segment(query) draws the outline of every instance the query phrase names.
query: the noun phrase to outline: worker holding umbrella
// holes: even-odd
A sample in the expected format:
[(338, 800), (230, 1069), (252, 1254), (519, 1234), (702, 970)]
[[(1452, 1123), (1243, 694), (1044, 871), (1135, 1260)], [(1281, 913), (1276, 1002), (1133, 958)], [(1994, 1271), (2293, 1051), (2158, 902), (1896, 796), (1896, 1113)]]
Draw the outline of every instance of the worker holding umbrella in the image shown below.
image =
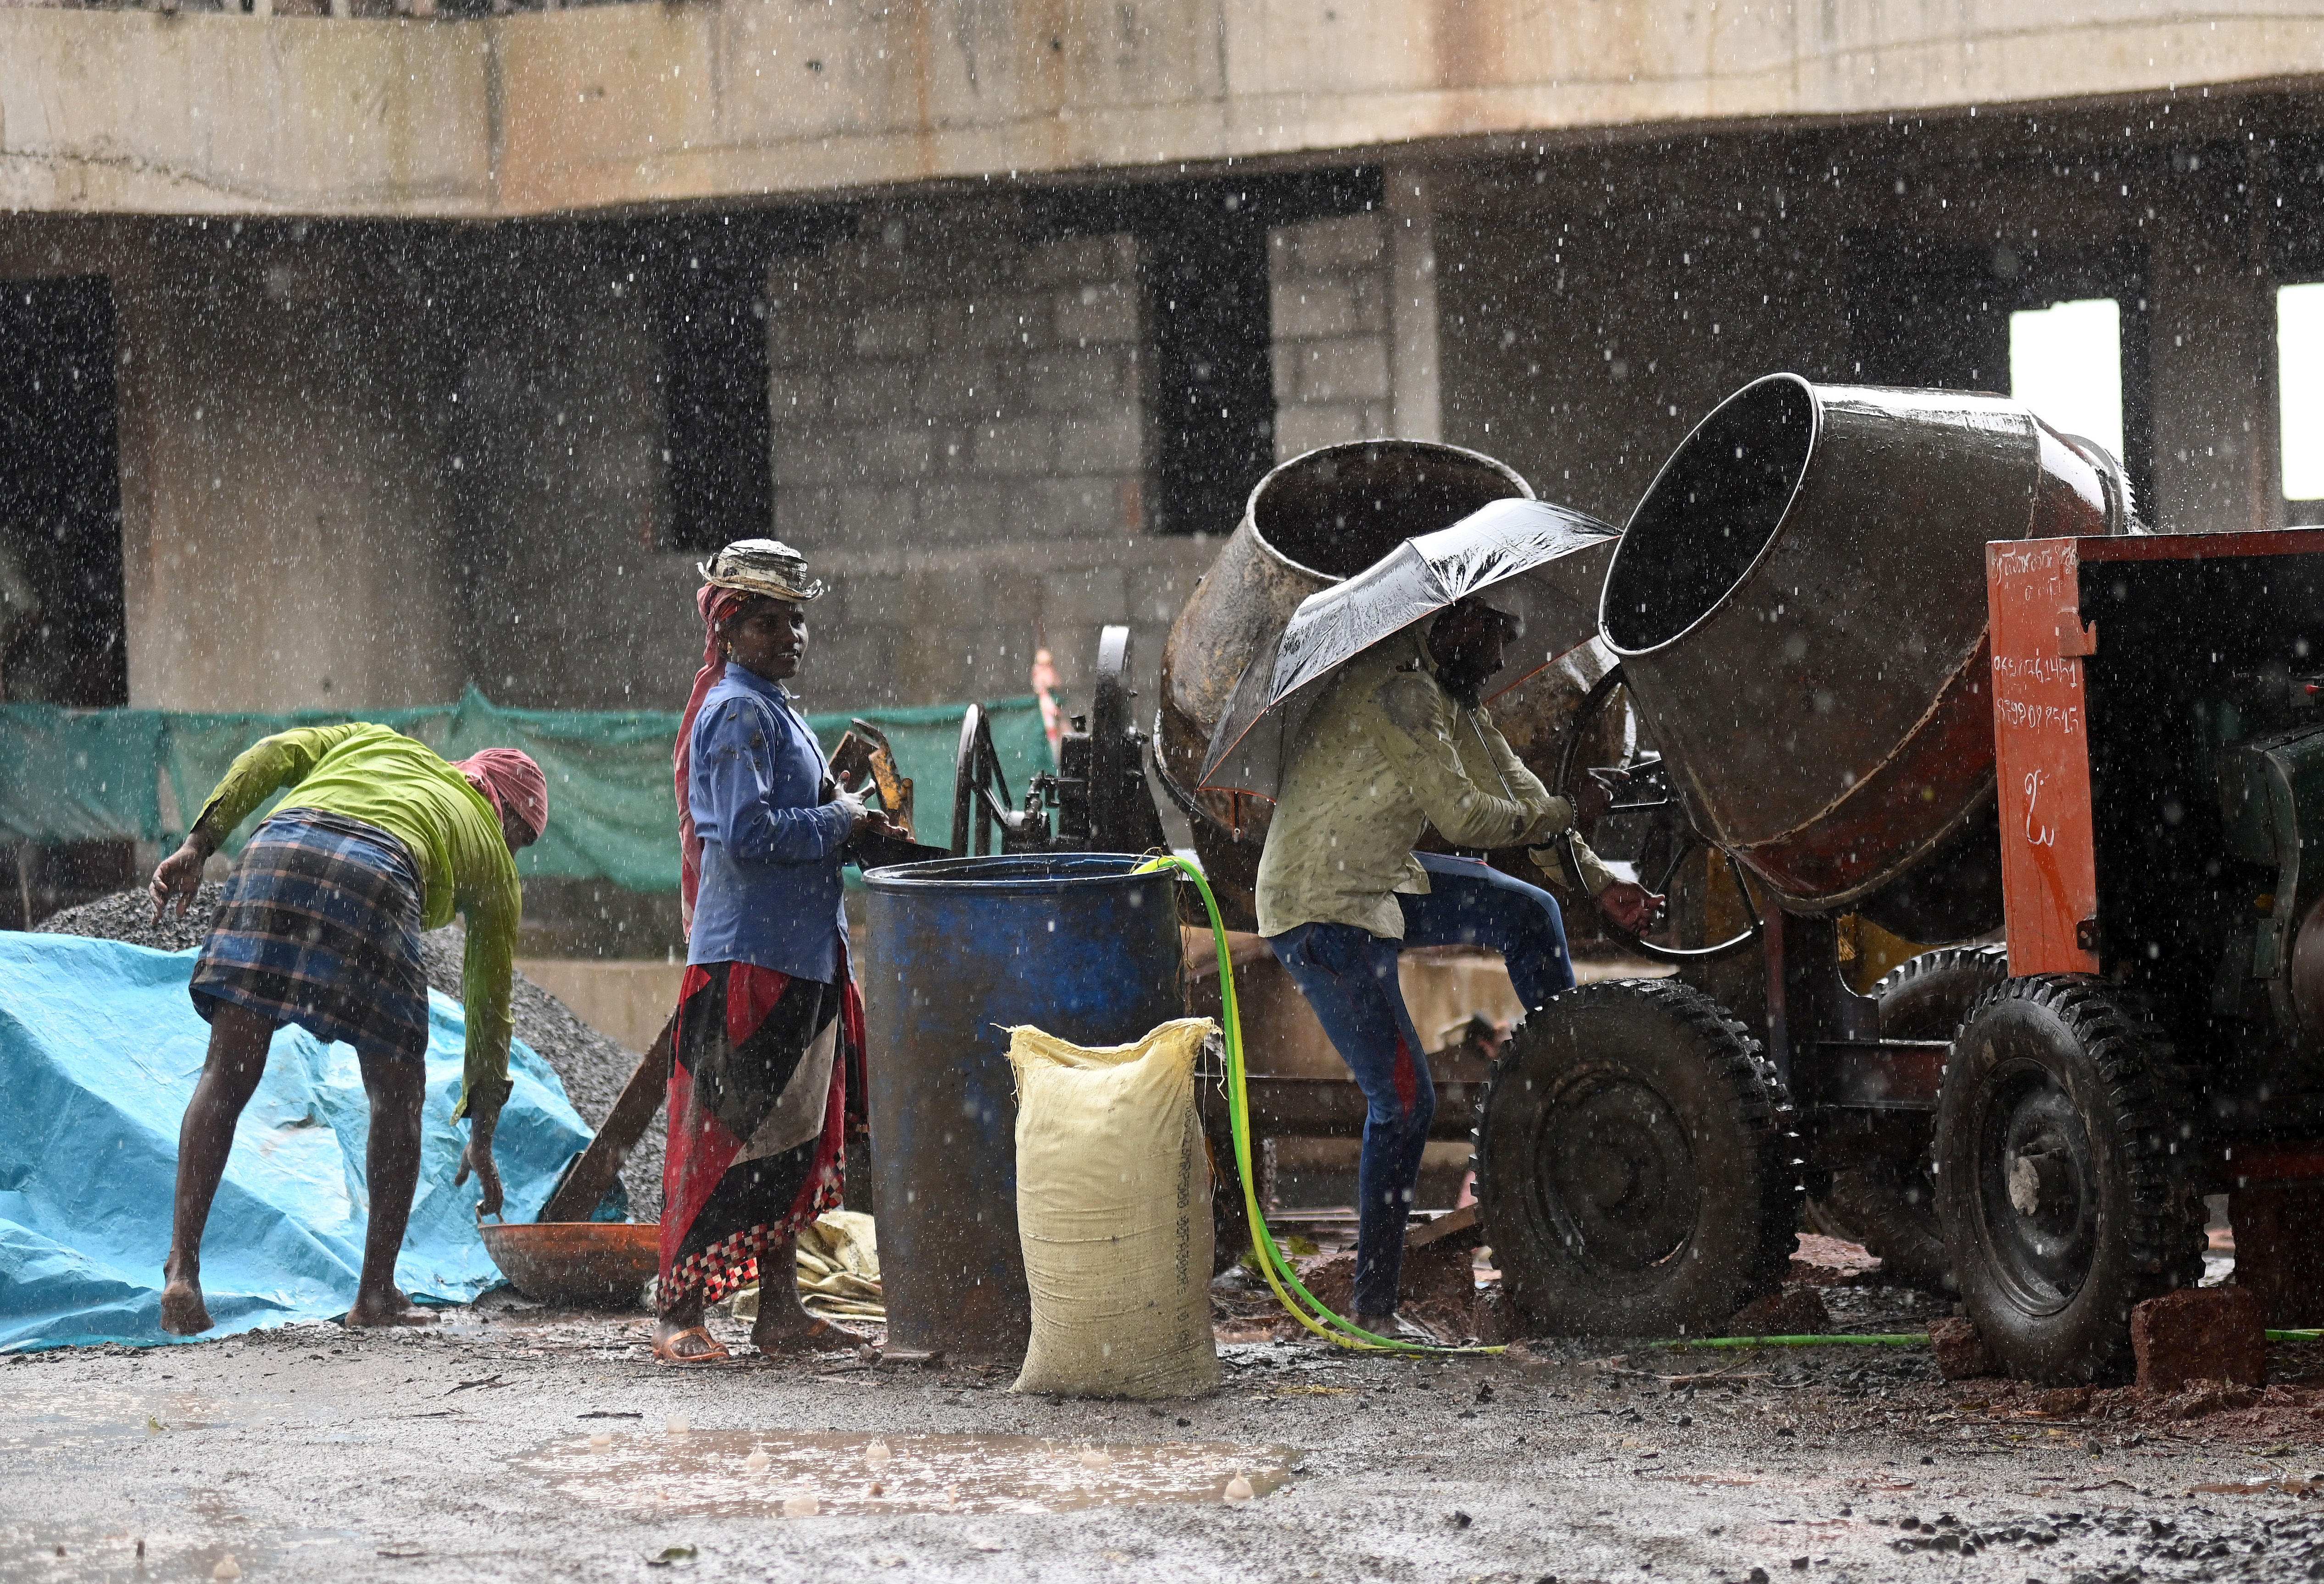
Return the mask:
[[(1533, 616), (1542, 624), (1511, 686), (1595, 631), (1567, 591), (1588, 578), (1526, 576), (1568, 556), (1609, 553), (1613, 530), (1543, 502), (1499, 501), (1445, 530), (1408, 540), (1370, 569), (1305, 601), (1274, 649), (1255, 658), (1214, 737), (1202, 782), (1276, 798), (1259, 872), (1256, 901), (1259, 931), (1304, 994), (1369, 1101), (1360, 1161), (1354, 1322), (1364, 1330), (1394, 1336), (1404, 1229), (1434, 1108), (1433, 1085), (1397, 977), (1397, 955), (1406, 946), (1464, 944), (1500, 952), (1523, 1005), (1533, 1009), (1575, 983), (1555, 898), (1475, 859), (1413, 851), (1430, 825), (1457, 848), (1540, 848), (1602, 813), (1610, 793), (1592, 778), (1572, 799), (1551, 794), (1515, 755), (1483, 705)], [(1649, 927), (1664, 899), (1615, 875), (1575, 840), (1580, 879), (1615, 923), (1632, 932)]]

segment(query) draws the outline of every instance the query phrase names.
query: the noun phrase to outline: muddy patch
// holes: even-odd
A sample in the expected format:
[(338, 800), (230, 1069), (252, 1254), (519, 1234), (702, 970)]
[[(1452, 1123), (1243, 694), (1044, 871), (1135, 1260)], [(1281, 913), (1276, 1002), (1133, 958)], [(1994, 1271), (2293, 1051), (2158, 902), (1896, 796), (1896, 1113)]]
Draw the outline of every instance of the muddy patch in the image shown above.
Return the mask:
[(790, 1517), (948, 1513), (981, 1515), (1035, 1514), (1158, 1503), (1220, 1505), (1262, 1497), (1285, 1487), (1300, 1454), (1286, 1446), (1184, 1441), (1070, 1443), (1024, 1436), (973, 1434), (876, 1435), (776, 1431), (613, 1431), (565, 1438), (512, 1461), (540, 1475), (576, 1503), (645, 1516)]

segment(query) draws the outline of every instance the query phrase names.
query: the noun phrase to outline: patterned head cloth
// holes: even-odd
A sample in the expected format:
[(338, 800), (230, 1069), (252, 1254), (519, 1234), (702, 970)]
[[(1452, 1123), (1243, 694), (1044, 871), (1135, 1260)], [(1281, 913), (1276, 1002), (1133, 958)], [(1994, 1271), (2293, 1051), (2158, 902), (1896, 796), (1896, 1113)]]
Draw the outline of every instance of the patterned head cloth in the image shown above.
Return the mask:
[(548, 823), (548, 799), (545, 775), (535, 760), (521, 751), (503, 748), (486, 749), (454, 765), (497, 811), (513, 816), (537, 842)]
[(730, 542), (707, 562), (697, 564), (697, 570), (710, 586), (752, 594), (759, 594), (788, 601), (810, 601), (826, 593), (826, 584), (807, 575), (805, 557), (786, 544), (770, 539), (752, 539)]

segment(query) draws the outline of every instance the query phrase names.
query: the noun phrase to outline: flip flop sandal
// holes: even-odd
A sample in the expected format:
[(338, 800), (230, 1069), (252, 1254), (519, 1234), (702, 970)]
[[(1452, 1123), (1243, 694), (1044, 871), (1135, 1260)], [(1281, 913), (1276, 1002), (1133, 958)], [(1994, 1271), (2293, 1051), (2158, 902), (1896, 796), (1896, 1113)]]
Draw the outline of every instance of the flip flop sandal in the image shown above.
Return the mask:
[[(678, 1367), (694, 1367), (725, 1364), (733, 1361), (733, 1354), (707, 1332), (706, 1327), (696, 1325), (684, 1330), (666, 1339), (657, 1339), (652, 1345), (653, 1355), (658, 1364)], [(715, 1350), (685, 1357), (668, 1350), (687, 1340), (697, 1336)]]

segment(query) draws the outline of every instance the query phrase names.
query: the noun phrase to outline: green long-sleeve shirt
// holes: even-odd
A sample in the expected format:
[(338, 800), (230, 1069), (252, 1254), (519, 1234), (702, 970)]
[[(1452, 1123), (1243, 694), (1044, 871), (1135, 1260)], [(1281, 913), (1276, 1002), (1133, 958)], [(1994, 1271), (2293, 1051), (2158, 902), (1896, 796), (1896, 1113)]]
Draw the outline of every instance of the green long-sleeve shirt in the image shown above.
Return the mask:
[[(1383, 939), (1402, 939), (1405, 926), (1396, 894), (1426, 894), (1430, 881), (1411, 850), (1429, 824), (1456, 846), (1488, 849), (1536, 845), (1569, 828), (1573, 814), (1567, 799), (1550, 793), (1516, 755), (1481, 706), (1462, 706), (1445, 690), (1417, 633), (1389, 640), (1351, 659), (1325, 687), (1285, 773), (1259, 865), (1256, 900), (1259, 934), (1271, 937), (1309, 922), (1351, 924)], [(1594, 896), (1614, 879), (1590, 850), (1577, 843), (1585, 881)]]
[(421, 743), (377, 724), (353, 723), (293, 730), (263, 739), (239, 756), (207, 802), (198, 824), (221, 841), (278, 787), (293, 788), (280, 809), (316, 809), (360, 820), (396, 835), (411, 855), (422, 884), (423, 927), (433, 929), (465, 916), (466, 941), (462, 980), (466, 1030), (465, 1082), (455, 1117), (464, 1115), (473, 1096), (507, 1093), (513, 954), (521, 909), (521, 886), (496, 813), (458, 770)]

